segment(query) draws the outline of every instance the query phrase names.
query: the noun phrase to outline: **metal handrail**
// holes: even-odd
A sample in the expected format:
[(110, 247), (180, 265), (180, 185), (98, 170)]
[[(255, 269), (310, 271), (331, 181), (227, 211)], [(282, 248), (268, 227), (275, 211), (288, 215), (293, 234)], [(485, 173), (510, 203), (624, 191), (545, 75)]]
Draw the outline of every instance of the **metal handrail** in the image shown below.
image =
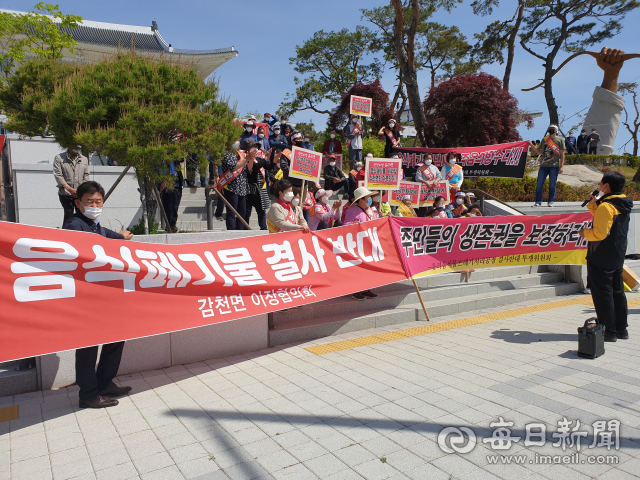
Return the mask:
[[(504, 205), (521, 214), (526, 216), (526, 214), (503, 201), (484, 191), (477, 189), (470, 189), (472, 190), (467, 190), (474, 193), (474, 195), (483, 195), (480, 198), (484, 199), (485, 196), (500, 203), (500, 204)], [(484, 210), (482, 213), (484, 214)]]

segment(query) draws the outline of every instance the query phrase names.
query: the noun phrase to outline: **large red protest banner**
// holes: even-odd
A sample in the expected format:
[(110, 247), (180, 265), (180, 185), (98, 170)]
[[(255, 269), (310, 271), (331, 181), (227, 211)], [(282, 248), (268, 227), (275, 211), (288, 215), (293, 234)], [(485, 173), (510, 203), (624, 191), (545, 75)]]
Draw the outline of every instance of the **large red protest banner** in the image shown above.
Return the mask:
[(585, 264), (586, 242), (577, 233), (593, 219), (589, 213), (535, 217), (482, 217), (455, 219), (389, 218), (310, 233), (292, 232), (236, 240), (184, 245), (161, 245), (113, 240), (94, 234), (0, 222), (0, 362), (93, 345), (148, 336), (212, 324), (308, 304), (411, 278), (463, 269), (515, 265), (560, 264)]
[(158, 245), (105, 239), (101, 235), (0, 222), (0, 362), (86, 346), (141, 337), (217, 323), (303, 305), (407, 279), (387, 218), (362, 224), (310, 233), (293, 232), (209, 243), (182, 245)]
[(350, 114), (363, 116), (370, 117), (372, 116), (372, 98), (351, 95), (350, 100)]
[(402, 158), (403, 165), (413, 167), (424, 162), (426, 153), (432, 155), (434, 165), (440, 168), (446, 163), (448, 154), (452, 152), (457, 155), (458, 161), (463, 168), (464, 175), (468, 177), (482, 177), (480, 176), (511, 178), (523, 178), (525, 172), (528, 149), (527, 141), (474, 147), (448, 148), (425, 148), (401, 147), (392, 150)]
[(390, 219), (396, 242), (408, 276), (412, 278), (470, 268), (476, 268), (521, 265), (542, 265), (546, 264), (573, 265), (585, 264), (587, 241), (578, 235), (579, 230), (588, 226), (592, 219), (590, 212), (581, 214), (549, 215), (538, 217), (523, 216), (513, 217), (472, 217), (468, 218), (427, 220), (420, 218), (406, 218), (394, 217)]

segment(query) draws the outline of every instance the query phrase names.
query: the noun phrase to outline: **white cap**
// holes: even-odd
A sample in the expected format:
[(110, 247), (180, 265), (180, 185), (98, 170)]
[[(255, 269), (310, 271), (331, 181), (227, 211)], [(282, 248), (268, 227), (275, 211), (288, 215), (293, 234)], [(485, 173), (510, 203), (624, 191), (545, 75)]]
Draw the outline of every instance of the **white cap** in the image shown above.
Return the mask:
[(373, 154), (371, 153), (367, 153), (366, 156), (366, 158), (373, 158)]

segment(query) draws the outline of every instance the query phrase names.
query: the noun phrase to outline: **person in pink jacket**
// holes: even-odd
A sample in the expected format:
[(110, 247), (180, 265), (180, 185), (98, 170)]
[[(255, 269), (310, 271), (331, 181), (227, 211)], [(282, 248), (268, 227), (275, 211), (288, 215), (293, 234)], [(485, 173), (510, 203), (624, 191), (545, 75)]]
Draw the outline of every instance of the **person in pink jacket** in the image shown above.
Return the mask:
[(376, 219), (375, 215), (371, 209), (372, 201), (371, 197), (377, 193), (369, 191), (366, 187), (358, 187), (353, 194), (354, 200), (351, 206), (347, 211), (345, 216), (344, 225), (348, 225), (356, 223), (364, 223), (364, 222)]
[(342, 226), (342, 223), (340, 219), (340, 208), (343, 203), (339, 200), (334, 202), (332, 206), (329, 205), (329, 198), (333, 195), (333, 191), (320, 188), (316, 191), (315, 196), (316, 203), (310, 210), (309, 214), (310, 216), (308, 224), (311, 231), (323, 230), (329, 228)]

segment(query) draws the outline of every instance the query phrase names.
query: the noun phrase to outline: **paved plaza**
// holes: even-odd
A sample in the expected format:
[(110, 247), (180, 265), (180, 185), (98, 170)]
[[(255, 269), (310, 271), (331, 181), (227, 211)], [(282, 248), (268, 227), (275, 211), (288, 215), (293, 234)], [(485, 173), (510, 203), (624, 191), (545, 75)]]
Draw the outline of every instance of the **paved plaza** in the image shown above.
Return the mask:
[[(115, 380), (134, 389), (115, 409), (79, 410), (76, 387), (0, 398), (0, 408), (18, 406), (19, 419), (0, 423), (0, 480), (76, 479), (294, 479), (470, 479), (625, 479), (640, 476), (640, 330), (634, 325), (640, 317), (640, 294), (630, 294), (630, 340), (607, 344), (605, 356), (592, 360), (577, 358), (577, 327), (594, 314), (586, 295), (560, 297), (556, 303), (530, 302), (463, 315), (438, 318), (434, 324), (414, 322), (269, 349), (249, 354), (119, 377)], [(469, 433), (477, 439), (469, 444)]]

